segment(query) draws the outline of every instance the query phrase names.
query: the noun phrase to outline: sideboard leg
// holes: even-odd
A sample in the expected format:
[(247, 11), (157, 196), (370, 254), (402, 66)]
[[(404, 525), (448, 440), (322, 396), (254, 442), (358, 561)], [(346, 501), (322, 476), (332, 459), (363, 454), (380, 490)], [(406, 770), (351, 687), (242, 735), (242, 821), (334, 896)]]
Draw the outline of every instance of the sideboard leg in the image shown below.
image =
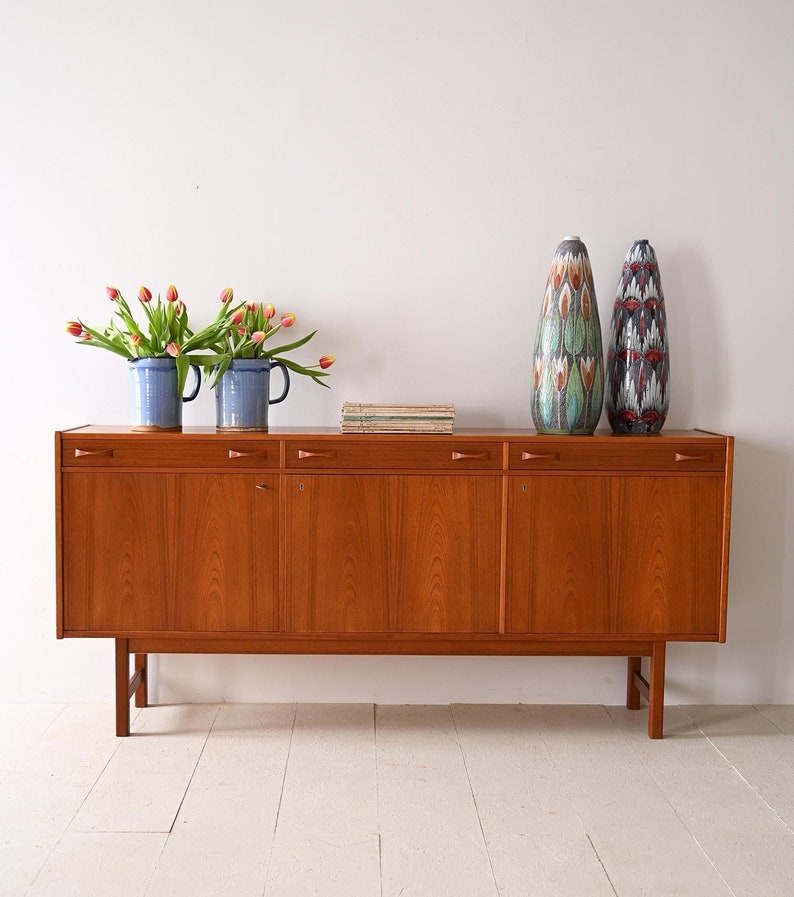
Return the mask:
[(115, 643), (115, 693), (116, 715), (116, 736), (124, 737), (129, 735), (130, 728), (129, 687), (129, 643), (127, 639), (116, 638)]
[(138, 708), (143, 708), (148, 706), (148, 655), (135, 653), (135, 673), (141, 672), (141, 676), (140, 683), (135, 691), (135, 706)]
[(640, 707), (640, 691), (635, 680), (635, 674), (641, 675), (641, 669), (642, 657), (628, 657), (627, 682), (627, 687), (626, 708), (632, 710), (638, 710)]
[(663, 734), (664, 691), (665, 673), (665, 656), (666, 642), (654, 642), (652, 651), (649, 690), (649, 700), (648, 736), (653, 739), (661, 739)]

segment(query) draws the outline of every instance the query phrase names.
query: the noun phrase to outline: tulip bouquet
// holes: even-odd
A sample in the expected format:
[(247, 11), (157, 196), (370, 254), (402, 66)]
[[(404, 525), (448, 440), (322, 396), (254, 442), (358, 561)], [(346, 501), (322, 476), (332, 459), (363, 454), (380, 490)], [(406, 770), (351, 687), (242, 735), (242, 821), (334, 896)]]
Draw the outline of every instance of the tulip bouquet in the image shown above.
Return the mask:
[[(164, 303), (159, 295), (155, 302), (148, 287), (142, 286), (137, 297), (147, 319), (144, 328), (138, 324), (128, 303), (117, 288), (112, 286), (105, 288), (109, 299), (116, 304), (116, 311), (107, 327), (99, 329), (89, 327), (79, 320), (67, 322), (66, 332), (77, 338), (79, 344), (103, 348), (130, 360), (148, 357), (175, 357), (178, 376), (178, 387), (180, 395), (184, 387), (191, 360), (188, 355), (191, 351), (206, 350), (217, 341), (225, 330), (225, 322), (217, 321), (197, 334), (190, 330), (186, 305), (178, 296), (177, 288), (172, 284), (167, 288)], [(201, 358), (204, 364), (211, 359)]]
[(327, 370), (335, 361), (334, 355), (323, 355), (316, 365), (304, 366), (284, 356), (289, 352), (306, 344), (316, 335), (316, 330), (293, 342), (277, 346), (268, 346), (268, 342), (279, 330), (293, 327), (297, 317), (291, 313), (285, 313), (276, 321), (276, 311), (273, 305), (253, 302), (233, 305), (233, 290), (230, 286), (220, 293), (221, 307), (214, 322), (194, 337), (214, 354), (209, 357), (197, 357), (193, 359), (204, 365), (206, 375), (211, 387), (216, 386), (233, 359), (265, 357), (275, 362), (280, 362), (292, 372), (307, 376), (319, 384), (328, 387), (321, 378), (328, 377)]

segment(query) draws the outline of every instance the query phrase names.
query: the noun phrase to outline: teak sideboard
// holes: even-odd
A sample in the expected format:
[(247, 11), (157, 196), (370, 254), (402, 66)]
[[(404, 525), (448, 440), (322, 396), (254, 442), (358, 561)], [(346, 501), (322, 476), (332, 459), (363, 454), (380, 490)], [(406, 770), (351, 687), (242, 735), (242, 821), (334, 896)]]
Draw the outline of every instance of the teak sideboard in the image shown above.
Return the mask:
[[(588, 437), (550, 437), (523, 430), (460, 430), (451, 435), (342, 435), (329, 429), (226, 433), (205, 429), (140, 434), (121, 428), (89, 426), (56, 433), (57, 637), (109, 637), (116, 640), (116, 734), (129, 735), (129, 700), (146, 707), (148, 653), (427, 654), (488, 655), (611, 655), (628, 657), (627, 707), (638, 709), (641, 695), (649, 701), (648, 736), (663, 736), (665, 646), (668, 641), (725, 641), (733, 438), (700, 431), (674, 431), (643, 437), (598, 433)], [(643, 675), (642, 658), (650, 657), (649, 674)]]

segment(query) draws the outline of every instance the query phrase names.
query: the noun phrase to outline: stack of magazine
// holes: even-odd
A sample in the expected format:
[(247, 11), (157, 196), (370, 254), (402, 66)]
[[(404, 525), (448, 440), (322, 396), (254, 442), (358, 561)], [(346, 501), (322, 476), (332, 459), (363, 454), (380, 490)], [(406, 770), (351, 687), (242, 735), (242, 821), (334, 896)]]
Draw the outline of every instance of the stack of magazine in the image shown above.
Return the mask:
[(453, 404), (377, 404), (344, 402), (342, 410), (341, 433), (430, 433), (451, 434), (454, 425), (455, 408)]

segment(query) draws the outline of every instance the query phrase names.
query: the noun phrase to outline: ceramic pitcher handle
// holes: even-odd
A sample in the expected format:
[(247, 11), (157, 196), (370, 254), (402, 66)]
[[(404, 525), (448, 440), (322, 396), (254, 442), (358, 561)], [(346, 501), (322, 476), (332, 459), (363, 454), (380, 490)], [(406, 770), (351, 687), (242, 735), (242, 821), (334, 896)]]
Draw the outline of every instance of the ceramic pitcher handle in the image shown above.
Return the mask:
[(284, 364), (277, 361), (271, 362), (271, 370), (274, 368), (279, 368), (282, 370), (284, 381), (284, 385), (282, 393), (277, 399), (269, 399), (269, 404), (276, 404), (282, 402), (287, 396), (290, 386), (290, 379), (288, 370)]
[(195, 388), (189, 396), (183, 396), (181, 401), (185, 403), (192, 401), (196, 398), (199, 392), (201, 383), (201, 376), (199, 366), (192, 364), (190, 366), (196, 377), (196, 381)]

